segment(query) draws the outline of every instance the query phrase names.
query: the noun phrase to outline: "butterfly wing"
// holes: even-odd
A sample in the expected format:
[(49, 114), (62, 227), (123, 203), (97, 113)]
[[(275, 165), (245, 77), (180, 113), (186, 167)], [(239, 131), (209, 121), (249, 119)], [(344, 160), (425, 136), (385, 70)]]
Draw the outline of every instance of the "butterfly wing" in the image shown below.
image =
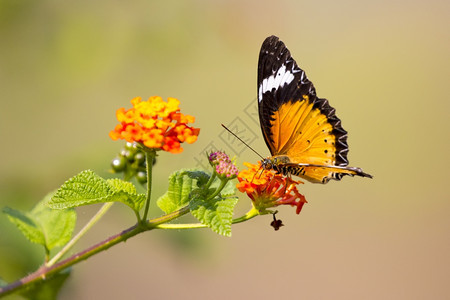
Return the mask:
[(313, 84), (308, 79), (304, 71), (300, 69), (283, 42), (274, 36), (270, 36), (264, 41), (260, 53), (258, 67), (258, 106), (261, 127), (265, 141), (273, 157), (286, 156), (290, 159), (278, 165), (278, 170), (302, 177), (312, 182), (319, 182), (324, 183), (331, 179), (340, 179), (344, 175), (368, 175), (356, 168), (345, 168), (348, 164), (347, 155), (348, 151), (347, 138), (347, 132), (342, 128), (340, 119), (335, 115), (335, 109), (331, 107), (326, 99), (318, 98)]

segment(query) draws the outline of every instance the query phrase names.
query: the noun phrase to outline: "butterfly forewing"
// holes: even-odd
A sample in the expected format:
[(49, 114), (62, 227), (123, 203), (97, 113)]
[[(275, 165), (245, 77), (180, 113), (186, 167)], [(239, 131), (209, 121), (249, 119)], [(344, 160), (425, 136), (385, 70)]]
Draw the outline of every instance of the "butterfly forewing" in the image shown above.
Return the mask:
[[(287, 48), (277, 37), (271, 36), (264, 41), (260, 53), (258, 67), (258, 104), (261, 127), (265, 141), (273, 158), (286, 155), (289, 159), (289, 163), (284, 161), (274, 165), (276, 170), (286, 174), (298, 175), (312, 182), (326, 182), (330, 179), (339, 179), (344, 175), (359, 175), (363, 176), (368, 174), (358, 172), (359, 168), (344, 168), (348, 165), (347, 156), (348, 149), (347, 140), (347, 132), (342, 128), (340, 119), (335, 115), (335, 109), (331, 107), (326, 99), (318, 98), (312, 82), (308, 80), (304, 71), (300, 69)], [(339, 169), (332, 166), (339, 166)]]
[[(279, 122), (281, 120), (275, 120), (275, 115), (281, 106), (295, 99), (302, 100), (302, 94), (307, 95), (315, 95), (315, 91), (311, 82), (307, 79), (304, 71), (299, 68), (294, 60), (291, 56), (289, 51), (281, 41), (276, 36), (271, 36), (266, 39), (261, 48), (258, 65), (258, 103), (260, 122), (264, 138), (273, 156), (280, 151), (280, 143), (283, 143), (282, 138), (291, 138), (287, 132), (285, 135), (274, 134), (275, 129), (279, 130), (279, 127), (273, 128), (275, 122)], [(289, 130), (284, 127), (280, 129)]]

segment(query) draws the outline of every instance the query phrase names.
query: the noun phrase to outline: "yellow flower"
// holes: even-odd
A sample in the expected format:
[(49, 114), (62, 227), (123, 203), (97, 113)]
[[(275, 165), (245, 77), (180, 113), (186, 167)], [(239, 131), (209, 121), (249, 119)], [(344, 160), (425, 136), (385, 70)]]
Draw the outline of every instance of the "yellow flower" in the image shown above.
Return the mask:
[(148, 148), (158, 149), (173, 153), (179, 153), (183, 151), (180, 144), (186, 142), (190, 144), (196, 142), (200, 129), (186, 125), (195, 121), (194, 117), (180, 113), (179, 105), (180, 101), (174, 98), (169, 98), (166, 103), (160, 96), (152, 96), (146, 101), (142, 101), (142, 97), (137, 97), (131, 100), (133, 108), (127, 110), (124, 108), (117, 109), (116, 116), (120, 123), (115, 128), (109, 135), (113, 140), (123, 139), (129, 142), (136, 142), (144, 144)]

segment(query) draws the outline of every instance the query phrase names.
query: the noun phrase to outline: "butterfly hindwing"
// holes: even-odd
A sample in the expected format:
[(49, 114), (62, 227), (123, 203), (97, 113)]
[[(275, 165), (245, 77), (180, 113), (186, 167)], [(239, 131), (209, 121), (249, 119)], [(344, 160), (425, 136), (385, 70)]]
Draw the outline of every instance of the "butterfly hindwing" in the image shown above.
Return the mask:
[[(339, 179), (344, 175), (368, 175), (356, 168), (345, 168), (348, 164), (347, 155), (348, 151), (347, 138), (347, 132), (342, 128), (340, 119), (335, 115), (335, 109), (331, 107), (326, 99), (318, 98), (313, 84), (307, 77), (304, 71), (300, 69), (283, 42), (274, 36), (266, 38), (261, 48), (258, 66), (258, 104), (261, 127), (265, 141), (275, 162), (274, 167), (277, 171), (287, 174), (297, 175), (310, 181), (324, 183), (331, 179)], [(276, 157), (283, 157), (277, 161)]]

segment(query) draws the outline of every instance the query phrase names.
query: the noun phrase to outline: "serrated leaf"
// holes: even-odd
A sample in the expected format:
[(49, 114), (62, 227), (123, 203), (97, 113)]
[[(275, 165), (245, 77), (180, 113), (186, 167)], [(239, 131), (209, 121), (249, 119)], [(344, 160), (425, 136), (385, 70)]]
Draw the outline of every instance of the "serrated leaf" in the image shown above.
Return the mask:
[(76, 214), (73, 209), (57, 210), (52, 209), (46, 206), (46, 202), (48, 202), (52, 194), (49, 194), (33, 208), (32, 212), (22, 212), (10, 208), (6, 208), (3, 210), (7, 215), (9, 220), (18, 227), (20, 231), (24, 234), (27, 239), (34, 243), (41, 244), (49, 250), (53, 249), (54, 247), (61, 246), (67, 243), (70, 239), (74, 230), (76, 221)]
[(23, 212), (8, 207), (4, 207), (3, 211), (7, 216), (10, 222), (17, 226), (17, 227), (27, 239), (34, 243), (40, 244), (45, 246), (45, 240), (44, 235), (41, 229), (34, 218), (29, 213)]
[(44, 235), (46, 248), (50, 250), (56, 247), (65, 245), (71, 238), (76, 224), (76, 213), (73, 208), (63, 209), (52, 209), (47, 206), (47, 202), (51, 199), (51, 194), (49, 194), (32, 209), (31, 214), (39, 225)]
[(185, 174), (190, 177), (189, 178), (193, 179), (197, 181), (197, 186), (200, 187), (206, 184), (211, 176), (205, 172), (201, 170), (191, 169), (189, 170), (181, 170), (180, 174)]
[(186, 205), (189, 201), (189, 196), (193, 188), (194, 180), (187, 175), (185, 171), (181, 170), (174, 173), (169, 176), (169, 184), (168, 191), (162, 196), (157, 200), (157, 206), (167, 214), (172, 212)]
[(231, 227), (234, 207), (238, 201), (238, 197), (231, 197), (229, 198), (217, 198), (207, 201), (200, 199), (190, 202), (190, 207), (192, 215), (198, 219), (201, 223), (207, 226), (217, 233), (226, 236), (231, 236)]
[(24, 291), (20, 292), (21, 295), (28, 299), (37, 300), (50, 300), (57, 299), (58, 294), (61, 288), (66, 281), (69, 276), (71, 272), (71, 268), (67, 268), (57, 273), (52, 275), (37, 283), (33, 283)]
[(112, 178), (114, 179), (107, 179), (106, 181), (112, 188), (114, 192), (122, 191), (126, 192), (126, 193), (135, 195), (137, 194), (136, 189), (136, 187), (130, 182), (122, 180), (117, 178)]
[(118, 179), (110, 179), (106, 180), (96, 174), (90, 170), (82, 172), (65, 182), (58, 190), (48, 203), (48, 206), (56, 209), (69, 208), (98, 203), (113, 202), (121, 202), (127, 205), (136, 211), (139, 211), (145, 203), (145, 194), (137, 194), (135, 186), (131, 183)]
[(48, 204), (52, 208), (59, 209), (76, 207), (84, 205), (111, 201), (109, 198), (113, 193), (111, 186), (102, 178), (90, 170), (86, 170), (71, 178), (64, 183), (57, 191)]
[(118, 201), (130, 206), (133, 210), (138, 211), (142, 208), (145, 202), (146, 198), (145, 194), (137, 194), (136, 188), (132, 183), (119, 179), (109, 179), (105, 181), (112, 187), (113, 193), (111, 201)]

